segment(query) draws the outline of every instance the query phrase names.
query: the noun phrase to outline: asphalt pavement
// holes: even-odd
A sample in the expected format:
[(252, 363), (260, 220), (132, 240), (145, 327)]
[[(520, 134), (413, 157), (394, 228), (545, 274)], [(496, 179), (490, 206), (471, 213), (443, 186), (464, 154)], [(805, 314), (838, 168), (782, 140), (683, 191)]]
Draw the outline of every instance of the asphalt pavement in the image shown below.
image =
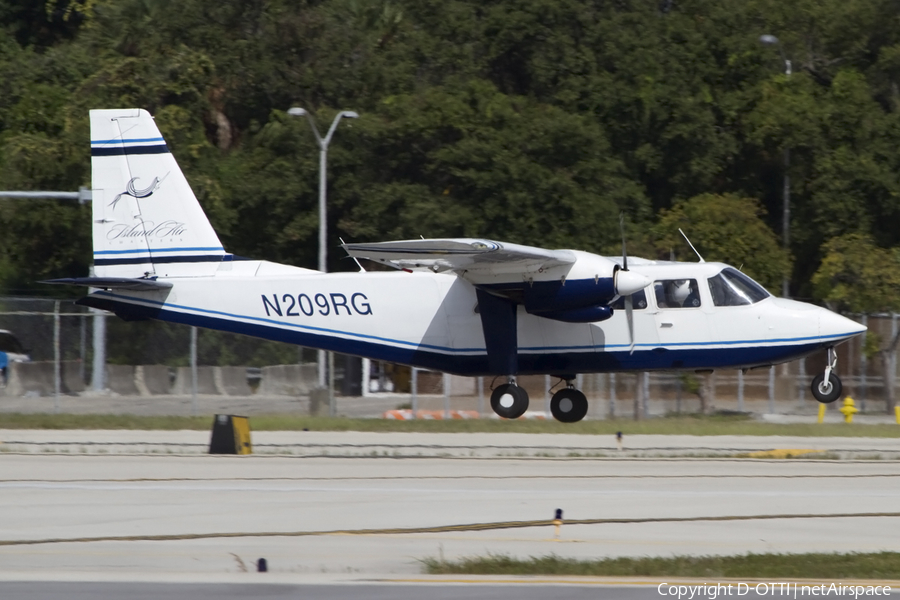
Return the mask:
[[(611, 436), (507, 434), (442, 434), (331, 432), (254, 432), (255, 454), (248, 456), (208, 456), (208, 431), (0, 431), (0, 599), (210, 597), (337, 598), (656, 598), (658, 581), (531, 577), (472, 578), (423, 575), (422, 558), (452, 559), (493, 553), (523, 558), (552, 554), (575, 558), (763, 553), (900, 551), (900, 470), (896, 466), (897, 438), (842, 438), (627, 436), (621, 454)], [(793, 459), (735, 458), (736, 453), (779, 450), (805, 451)], [(565, 511), (558, 537), (550, 522), (557, 507)], [(267, 558), (269, 572), (255, 573), (258, 558)], [(264, 593), (242, 586), (262, 584)]]

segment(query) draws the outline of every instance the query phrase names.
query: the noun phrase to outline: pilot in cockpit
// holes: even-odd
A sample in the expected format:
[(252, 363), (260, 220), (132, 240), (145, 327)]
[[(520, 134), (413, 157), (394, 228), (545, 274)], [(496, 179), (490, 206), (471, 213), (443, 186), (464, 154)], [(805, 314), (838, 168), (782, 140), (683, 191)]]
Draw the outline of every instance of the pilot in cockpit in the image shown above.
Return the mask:
[(691, 279), (682, 279), (678, 280), (668, 280), (656, 283), (656, 290), (657, 302), (660, 308), (698, 307), (700, 302), (695, 280)]

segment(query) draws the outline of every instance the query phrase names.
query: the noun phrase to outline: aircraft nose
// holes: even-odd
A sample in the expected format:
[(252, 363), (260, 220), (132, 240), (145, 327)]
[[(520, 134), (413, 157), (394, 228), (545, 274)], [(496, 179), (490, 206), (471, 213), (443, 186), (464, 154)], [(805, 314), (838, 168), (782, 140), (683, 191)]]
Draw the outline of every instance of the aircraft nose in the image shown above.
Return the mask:
[(819, 329), (821, 337), (832, 338), (836, 340), (848, 339), (861, 334), (866, 331), (866, 327), (850, 319), (837, 314), (826, 309), (820, 309), (819, 316)]

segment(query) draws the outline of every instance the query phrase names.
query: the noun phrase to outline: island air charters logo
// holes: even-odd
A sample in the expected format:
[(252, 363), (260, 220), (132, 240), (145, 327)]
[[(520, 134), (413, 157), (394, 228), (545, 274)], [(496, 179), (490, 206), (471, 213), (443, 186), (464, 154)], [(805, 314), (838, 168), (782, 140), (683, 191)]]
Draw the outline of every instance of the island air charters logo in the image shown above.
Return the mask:
[(118, 194), (109, 205), (114, 209), (123, 196), (130, 196), (139, 199), (146, 198), (152, 195), (160, 186), (164, 180), (168, 177), (168, 173), (161, 179), (156, 176), (148, 187), (140, 190), (136, 189), (135, 182), (141, 178), (137, 177), (133, 177), (126, 185), (126, 190), (123, 192)]

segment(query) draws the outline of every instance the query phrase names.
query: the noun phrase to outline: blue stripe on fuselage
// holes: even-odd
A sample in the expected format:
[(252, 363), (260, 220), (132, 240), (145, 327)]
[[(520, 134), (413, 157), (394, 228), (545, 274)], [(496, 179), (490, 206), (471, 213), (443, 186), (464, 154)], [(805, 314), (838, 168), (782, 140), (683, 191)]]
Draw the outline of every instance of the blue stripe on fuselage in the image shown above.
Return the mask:
[[(465, 375), (507, 375), (489, 370), (487, 356), (483, 348), (453, 348), (408, 342), (375, 336), (287, 323), (270, 319), (142, 300), (144, 304), (122, 301), (121, 297), (109, 292), (98, 292), (79, 302), (116, 313), (125, 318), (155, 319), (219, 330), (304, 346)], [(750, 367), (784, 362), (832, 345), (843, 336), (818, 336), (792, 339), (719, 342), (695, 344), (667, 344), (667, 348), (654, 344), (639, 344), (631, 354), (626, 344), (610, 345), (600, 348), (588, 346), (574, 347), (538, 347), (518, 348), (518, 374), (539, 374), (569, 372), (597, 372)], [(671, 346), (705, 346), (685, 349)], [(187, 314), (184, 310), (194, 311), (202, 314)], [(340, 335), (351, 336), (356, 339), (336, 337)], [(234, 319), (244, 319), (254, 321), (250, 323)], [(748, 344), (767, 344), (753, 347)], [(779, 342), (785, 345), (770, 345)]]

